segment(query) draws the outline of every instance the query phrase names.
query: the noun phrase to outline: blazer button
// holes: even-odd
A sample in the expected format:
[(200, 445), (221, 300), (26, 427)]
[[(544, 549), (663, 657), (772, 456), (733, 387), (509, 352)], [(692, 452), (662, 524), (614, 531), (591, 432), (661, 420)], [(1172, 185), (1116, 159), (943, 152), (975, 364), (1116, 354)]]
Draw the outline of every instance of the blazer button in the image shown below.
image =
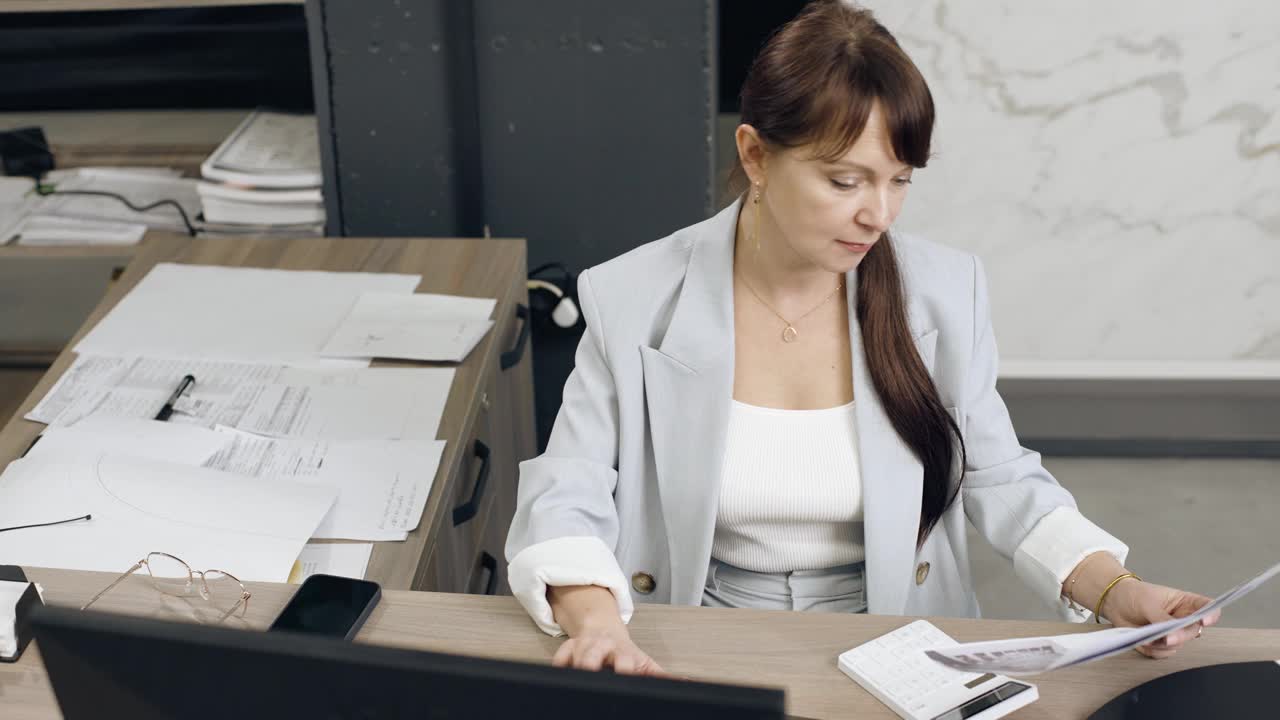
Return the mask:
[(657, 585), (652, 575), (642, 572), (636, 572), (631, 579), (631, 583), (634, 590), (639, 593), (647, 595), (652, 593)]
[(922, 562), (917, 566), (915, 574), (915, 581), (918, 586), (923, 585), (930, 571), (930, 562)]

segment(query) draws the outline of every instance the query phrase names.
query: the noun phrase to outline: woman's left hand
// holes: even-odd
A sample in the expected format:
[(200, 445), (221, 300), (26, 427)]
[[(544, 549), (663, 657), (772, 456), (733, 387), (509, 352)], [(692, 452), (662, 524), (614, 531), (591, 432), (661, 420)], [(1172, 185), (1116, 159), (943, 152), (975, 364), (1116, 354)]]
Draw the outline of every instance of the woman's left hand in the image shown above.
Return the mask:
[[(1136, 627), (1188, 616), (1210, 602), (1210, 598), (1197, 594), (1137, 580), (1125, 580), (1118, 584), (1109, 595), (1102, 610), (1103, 617), (1119, 627)], [(1205, 616), (1200, 622), (1176, 631), (1156, 641), (1139, 647), (1138, 651), (1147, 656), (1158, 659), (1172, 656), (1182, 645), (1201, 636), (1204, 629), (1220, 621), (1221, 611), (1215, 611)]]

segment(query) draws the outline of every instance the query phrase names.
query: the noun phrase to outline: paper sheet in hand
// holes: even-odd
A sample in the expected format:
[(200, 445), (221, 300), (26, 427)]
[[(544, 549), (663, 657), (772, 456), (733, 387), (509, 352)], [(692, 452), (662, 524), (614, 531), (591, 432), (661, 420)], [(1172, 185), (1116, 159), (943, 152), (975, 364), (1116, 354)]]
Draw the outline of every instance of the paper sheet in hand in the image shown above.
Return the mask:
[(1176, 630), (1193, 624), (1214, 610), (1224, 608), (1255, 589), (1280, 572), (1279, 563), (1216, 598), (1201, 609), (1185, 617), (1135, 628), (1115, 628), (1096, 632), (962, 644), (926, 651), (928, 656), (939, 663), (961, 671), (983, 673), (988, 672), (1009, 675), (1030, 675), (1101, 659), (1154, 641)]
[(228, 361), (313, 366), (327, 364), (317, 354), (361, 294), (369, 291), (410, 294), (422, 279), (419, 275), (298, 271), (169, 264), (157, 264), (75, 347), (76, 353), (157, 357), (191, 357)]
[(235, 440), (209, 461), (208, 467), (268, 480), (288, 480), (321, 484), (336, 488), (340, 491), (333, 506), (313, 534), (313, 538), (388, 541), (401, 541), (418, 526), (435, 477), (445, 441), (371, 440), (352, 442), (324, 442), (268, 438), (220, 427), (220, 432)]
[(58, 568), (122, 572), (152, 550), (175, 554), (197, 569), (223, 569), (244, 580), (285, 582), (299, 553), (334, 501), (337, 492), (327, 486), (280, 481), (268, 483), (224, 472), (125, 456), (105, 455), (23, 459), (12, 462), (0, 477), (0, 527), (57, 521), (92, 513), (92, 520), (0, 533), (0, 555), (6, 563)]
[(329, 357), (376, 357), (436, 361), (459, 362), (465, 358), (494, 324), (490, 318), (497, 300), (432, 294), (402, 294), (366, 293), (361, 296), (324, 346), (320, 354)]

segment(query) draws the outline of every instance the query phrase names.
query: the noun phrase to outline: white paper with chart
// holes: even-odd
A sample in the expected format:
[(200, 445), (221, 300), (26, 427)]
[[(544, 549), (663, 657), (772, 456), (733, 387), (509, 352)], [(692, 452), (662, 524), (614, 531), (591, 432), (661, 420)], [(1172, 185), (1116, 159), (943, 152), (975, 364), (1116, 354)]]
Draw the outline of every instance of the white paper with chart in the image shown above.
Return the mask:
[(1199, 610), (1185, 617), (1135, 628), (1114, 628), (1087, 633), (970, 643), (929, 650), (925, 653), (935, 661), (954, 669), (970, 672), (990, 672), (1008, 675), (1030, 675), (1098, 660), (1154, 641), (1174, 631), (1193, 624), (1211, 612), (1228, 606), (1280, 573), (1279, 563), (1219, 596)]
[(455, 374), (454, 368), (358, 368), (315, 370), (259, 364), (197, 360), (81, 355), (25, 418), (57, 427), (72, 425), (89, 416), (152, 419), (181, 379), (189, 373), (197, 380), (177, 404), (168, 422), (213, 428), (221, 425), (270, 436), (333, 440), (382, 439), (435, 439)]
[(246, 581), (286, 581), (296, 559), (335, 500), (338, 491), (323, 485), (281, 481), (266, 483), (256, 479), (209, 469), (110, 454), (72, 455), (14, 460), (0, 476), (0, 528), (51, 522), (91, 515), (89, 520), (0, 532), (0, 557), (12, 564), (121, 573), (153, 550), (179, 556), (196, 569), (222, 569)]

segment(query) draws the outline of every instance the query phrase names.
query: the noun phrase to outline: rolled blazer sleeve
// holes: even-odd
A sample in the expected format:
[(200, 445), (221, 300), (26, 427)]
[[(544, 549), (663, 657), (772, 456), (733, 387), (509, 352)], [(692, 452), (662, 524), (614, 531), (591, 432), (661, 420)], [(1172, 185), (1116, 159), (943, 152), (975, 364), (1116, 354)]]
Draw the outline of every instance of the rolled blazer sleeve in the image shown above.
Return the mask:
[(1126, 545), (1080, 515), (1073, 497), (1042, 465), (1040, 454), (1021, 447), (1005, 406), (996, 389), (998, 354), (992, 328), (986, 278), (980, 261), (974, 257), (974, 335), (972, 360), (964, 391), (966, 462), (966, 473), (962, 488), (966, 517), (1000, 554), (1012, 560), (1016, 574), (1047, 604), (1061, 610), (1065, 619), (1080, 619), (1065, 612), (1065, 606), (1060, 600), (1062, 583), (1080, 560), (1096, 551), (1109, 551), (1123, 564), (1129, 551)]
[(635, 607), (614, 554), (620, 527), (613, 495), (617, 480), (618, 430), (619, 421), (616, 388), (603, 343), (601, 319), (591, 286), (589, 270), (579, 276), (579, 301), (587, 326), (576, 352), (575, 367), (564, 387), (563, 400), (545, 454), (520, 464), (517, 506), (505, 548), (512, 592), (541, 629), (552, 635), (563, 634), (546, 599), (547, 586), (595, 584), (609, 589), (615, 596), (623, 621), (628, 623)]

